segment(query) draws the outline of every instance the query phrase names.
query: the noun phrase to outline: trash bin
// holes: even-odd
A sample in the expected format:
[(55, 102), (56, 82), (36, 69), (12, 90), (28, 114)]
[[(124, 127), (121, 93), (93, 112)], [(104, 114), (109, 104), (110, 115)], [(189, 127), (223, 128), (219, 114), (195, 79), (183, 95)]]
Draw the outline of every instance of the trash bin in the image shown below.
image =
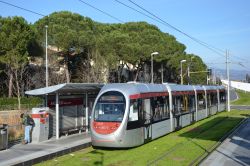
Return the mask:
[(6, 124), (0, 124), (0, 150), (7, 149), (8, 147), (8, 125)]

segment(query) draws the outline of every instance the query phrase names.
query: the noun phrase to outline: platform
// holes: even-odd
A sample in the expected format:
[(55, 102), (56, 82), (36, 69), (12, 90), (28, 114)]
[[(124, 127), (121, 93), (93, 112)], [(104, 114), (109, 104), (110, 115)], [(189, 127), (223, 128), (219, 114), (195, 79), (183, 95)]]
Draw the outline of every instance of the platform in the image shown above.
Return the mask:
[(50, 159), (78, 150), (91, 146), (91, 141), (90, 134), (84, 133), (80, 133), (82, 134), (78, 134), (67, 136), (62, 137), (58, 140), (54, 138), (50, 139), (50, 140), (39, 143), (32, 143), (24, 145), (20, 144), (15, 145), (11, 147), (8, 148), (10, 149), (0, 151), (0, 166), (21, 165), (31, 165)]
[(250, 118), (249, 118), (241, 125), (214, 151), (199, 165), (202, 166), (213, 166), (217, 165), (224, 166), (245, 166), (250, 165)]

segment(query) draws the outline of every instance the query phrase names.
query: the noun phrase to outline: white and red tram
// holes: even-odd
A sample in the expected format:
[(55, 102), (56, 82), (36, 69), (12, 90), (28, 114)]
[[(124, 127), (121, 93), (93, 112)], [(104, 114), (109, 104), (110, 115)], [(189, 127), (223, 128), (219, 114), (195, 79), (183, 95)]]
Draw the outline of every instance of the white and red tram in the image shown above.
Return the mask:
[(217, 113), (218, 112), (225, 110), (225, 88), (222, 86), (200, 86), (168, 84), (154, 84), (132, 83), (121, 83), (119, 84), (108, 84), (103, 87), (97, 97), (93, 109), (90, 123), (92, 144), (93, 146), (102, 147), (124, 148), (138, 146), (178, 129)]

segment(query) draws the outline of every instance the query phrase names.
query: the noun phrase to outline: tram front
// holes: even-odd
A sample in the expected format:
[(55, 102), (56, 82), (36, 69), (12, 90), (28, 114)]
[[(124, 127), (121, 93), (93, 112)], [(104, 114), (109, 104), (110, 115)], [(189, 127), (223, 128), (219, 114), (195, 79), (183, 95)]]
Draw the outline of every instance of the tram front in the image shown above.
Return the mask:
[(120, 147), (122, 143), (122, 135), (124, 128), (122, 124), (124, 118), (126, 105), (126, 101), (124, 96), (121, 92), (115, 91), (109, 91), (100, 95), (96, 100), (92, 114), (91, 125), (91, 134), (92, 144), (93, 146), (104, 147)]

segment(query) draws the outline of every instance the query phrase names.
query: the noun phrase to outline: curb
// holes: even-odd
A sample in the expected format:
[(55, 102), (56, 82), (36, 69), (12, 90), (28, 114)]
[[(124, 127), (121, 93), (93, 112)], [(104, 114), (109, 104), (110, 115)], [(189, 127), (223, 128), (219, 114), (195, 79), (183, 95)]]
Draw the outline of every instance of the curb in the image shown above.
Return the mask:
[(89, 142), (79, 145), (74, 146), (70, 148), (65, 149), (55, 152), (53, 152), (49, 154), (40, 156), (41, 157), (38, 157), (25, 161), (22, 162), (17, 164), (13, 164), (13, 166), (29, 166), (39, 163), (49, 160), (50, 160), (56, 157), (60, 157), (60, 156), (68, 154), (79, 150), (84, 149), (91, 146), (92, 145), (91, 142)]

